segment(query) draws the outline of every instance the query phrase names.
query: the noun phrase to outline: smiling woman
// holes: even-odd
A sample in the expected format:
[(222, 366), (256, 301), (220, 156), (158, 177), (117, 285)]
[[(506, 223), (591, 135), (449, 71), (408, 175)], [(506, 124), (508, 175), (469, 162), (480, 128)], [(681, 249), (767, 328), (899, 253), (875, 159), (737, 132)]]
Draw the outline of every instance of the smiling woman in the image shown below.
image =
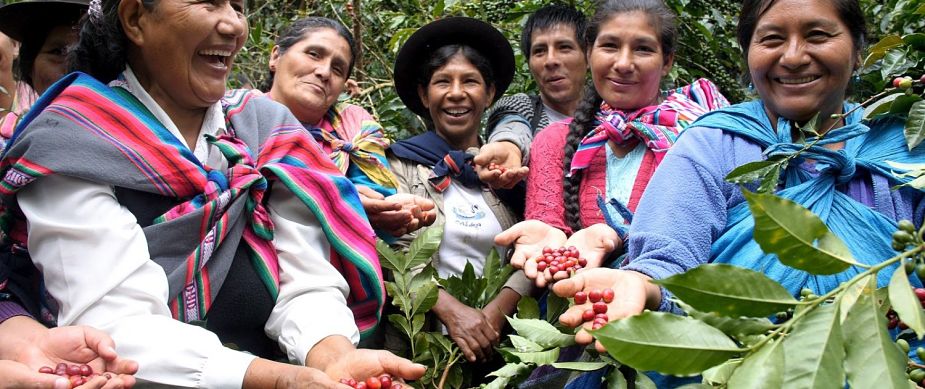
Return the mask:
[[(82, 22), (79, 42), (71, 58), (74, 67), (85, 72), (68, 75), (48, 91), (33, 109), (3, 156), (3, 218), (16, 221), (5, 226), (3, 244), (29, 248), (16, 254), (43, 270), (44, 286), (56, 304), (45, 303), (60, 324), (90, 324), (110, 334), (126, 357), (139, 361), (139, 379), (163, 385), (206, 388), (335, 387), (338, 379), (361, 379), (385, 373), (404, 378), (419, 378), (424, 368), (385, 352), (355, 349), (361, 331), (376, 327), (383, 301), (383, 287), (371, 229), (365, 220), (356, 190), (324, 154), (287, 108), (251, 91), (224, 91), (227, 77), (248, 33), (243, 0), (96, 0)], [(296, 364), (274, 362), (285, 357)]]
[[(426, 120), (429, 126), (429, 132), (396, 143), (389, 149), (389, 161), (398, 178), (400, 192), (412, 194), (434, 200), (438, 212), (436, 224), (444, 227), (444, 235), (439, 248), (433, 259), (433, 265), (442, 277), (461, 274), (467, 263), (471, 263), (477, 274), (481, 274), (495, 235), (515, 222), (515, 217), (490, 188), (480, 182), (471, 162), (481, 142), (479, 135), (481, 117), (487, 107), (505, 91), (513, 78), (514, 64), (513, 52), (507, 40), (493, 26), (471, 18), (454, 17), (439, 20), (422, 27), (411, 36), (399, 52), (395, 65), (395, 85), (399, 95), (408, 108)], [(511, 278), (497, 297), (482, 309), (465, 305), (441, 289), (433, 311), (469, 361), (488, 360), (506, 322), (504, 316), (512, 314), (520, 297), (530, 292), (529, 282), (521, 275)], [(400, 245), (408, 245), (413, 237), (410, 233), (399, 240)]]

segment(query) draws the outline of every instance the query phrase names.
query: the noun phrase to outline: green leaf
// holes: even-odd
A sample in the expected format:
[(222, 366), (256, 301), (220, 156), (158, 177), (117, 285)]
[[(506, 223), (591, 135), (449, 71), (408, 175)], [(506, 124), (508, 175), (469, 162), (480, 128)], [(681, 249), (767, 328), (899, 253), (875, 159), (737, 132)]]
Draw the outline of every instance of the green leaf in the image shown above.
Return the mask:
[(620, 369), (615, 368), (610, 373), (607, 378), (607, 389), (624, 389), (628, 388), (628, 384), (625, 377)]
[(596, 339), (602, 343), (612, 357), (620, 362), (642, 371), (657, 371), (662, 373), (683, 376), (697, 374), (711, 367), (724, 362), (744, 350), (740, 350), (733, 341), (720, 331), (695, 319), (661, 312), (644, 312), (644, 313), (611, 323), (592, 333)]
[(534, 319), (521, 319), (514, 317), (508, 317), (507, 319), (518, 334), (540, 345), (544, 348), (555, 347), (566, 347), (575, 344), (574, 336), (563, 334), (553, 326), (546, 321)]
[(380, 239), (376, 239), (376, 248), (379, 258), (384, 260), (379, 262), (382, 266), (390, 270), (403, 272), (407, 270), (401, 267), (401, 260), (398, 254), (389, 247), (385, 242)]
[(863, 117), (868, 120), (878, 115), (884, 114), (890, 112), (893, 103), (898, 97), (906, 95), (904, 93), (898, 92), (886, 96), (876, 101), (870, 105), (866, 107), (864, 113)]
[(408, 254), (409, 262), (405, 269), (412, 269), (429, 261), (439, 247), (443, 232), (443, 226), (434, 226), (426, 229), (419, 233), (415, 239), (410, 243)]
[(421, 331), (425, 322), (425, 315), (422, 313), (418, 313), (420, 314), (415, 314), (412, 318), (412, 333), (415, 334)]
[(905, 71), (914, 66), (914, 62), (908, 60), (905, 51), (893, 49), (888, 52), (883, 59), (881, 70), (881, 74), (882, 78), (887, 79), (895, 75), (902, 75)]
[(411, 326), (405, 317), (401, 315), (397, 314), (392, 314), (388, 316), (388, 320), (394, 325), (400, 329), (404, 332), (406, 336), (410, 336), (413, 334)]
[(759, 186), (756, 191), (759, 193), (771, 193), (777, 188), (779, 181), (780, 177), (780, 173), (785, 164), (782, 164), (775, 166), (762, 177)]
[[(838, 300), (839, 308), (840, 321), (843, 325), (848, 313), (863, 293), (865, 293), (865, 289), (869, 288), (871, 283), (870, 278), (873, 277), (869, 275), (862, 278), (842, 292)], [(877, 285), (873, 283), (875, 287)]]
[(925, 4), (923, 4), (919, 6), (914, 13), (918, 15), (925, 15)]
[[(886, 327), (886, 320), (875, 299), (875, 285), (868, 284), (848, 314), (843, 326), (843, 334), (846, 346), (846, 354), (845, 365), (849, 385), (853, 388), (908, 388), (905, 371), (906, 358), (900, 350), (894, 343)], [(876, 283), (873, 277), (870, 282)]]
[(920, 144), (925, 137), (925, 101), (918, 101), (911, 106), (906, 122), (905, 129), (905, 134), (908, 147), (911, 150)]
[[(754, 238), (765, 252), (777, 254), (781, 262), (789, 266), (817, 275), (835, 274), (843, 271), (852, 265), (858, 265), (853, 259), (851, 253), (842, 241), (830, 231), (820, 218), (799, 204), (772, 194), (757, 194), (742, 190), (752, 212), (755, 222)], [(818, 247), (813, 244), (818, 240)]]
[(836, 304), (827, 304), (818, 307), (798, 321), (791, 332), (783, 341), (785, 356), (784, 387), (815, 388), (830, 388), (837, 389), (842, 388), (845, 380), (845, 374), (843, 364), (845, 353), (840, 318)]
[(424, 313), (428, 311), (436, 304), (438, 297), (438, 288), (435, 282), (429, 282), (422, 285), (411, 293), (413, 293), (413, 306), (412, 313), (415, 314)]
[(413, 291), (419, 288), (427, 283), (435, 283), (436, 270), (432, 266), (428, 265), (423, 268), (420, 272), (414, 275), (408, 285), (408, 289)]
[(781, 388), (783, 383), (783, 378), (785, 358), (783, 348), (778, 341), (772, 341), (763, 345), (755, 352), (745, 357), (742, 363), (733, 373), (728, 382), (728, 386), (732, 388)]
[(903, 36), (902, 40), (906, 44), (920, 51), (925, 51), (925, 34), (921, 33), (914, 33)]
[(635, 388), (640, 389), (657, 389), (655, 384), (647, 375), (642, 372), (637, 372), (635, 380)]
[(512, 334), (508, 336), (513, 346), (517, 352), (535, 352), (542, 351), (544, 348), (538, 344), (526, 338), (516, 335)]
[(767, 160), (759, 161), (747, 163), (736, 168), (725, 177), (725, 181), (736, 184), (747, 184), (759, 179), (763, 178), (774, 170), (779, 168), (782, 163), (781, 161)]
[(901, 93), (899, 97), (891, 104), (889, 113), (894, 115), (907, 116), (915, 103), (922, 101), (922, 98), (917, 95), (911, 94)]
[(714, 312), (707, 313), (699, 311), (680, 301), (675, 302), (690, 316), (724, 332), (727, 335), (737, 338), (743, 338), (749, 336), (763, 334), (775, 327), (774, 324), (768, 319), (764, 317), (759, 318), (751, 317), (729, 317), (720, 315)]
[(552, 293), (547, 293), (547, 304), (546, 321), (550, 323), (554, 324), (559, 322), (559, 316), (567, 311), (569, 307), (569, 301), (566, 299)]
[(541, 366), (554, 363), (559, 358), (560, 348), (553, 348), (548, 350), (535, 352), (511, 352), (511, 354), (519, 358), (523, 362), (536, 364)]
[(888, 35), (884, 37), (878, 42), (870, 47), (868, 50), (870, 52), (885, 52), (889, 50), (902, 45), (904, 40), (899, 36), (894, 34), (895, 35)]
[(406, 297), (398, 288), (395, 283), (391, 282), (386, 282), (385, 285), (387, 294), (393, 298), (392, 304), (404, 311), (409, 305)]
[(888, 290), (889, 299), (893, 309), (904, 323), (918, 335), (918, 339), (922, 339), (925, 334), (925, 319), (921, 305), (913, 290), (903, 266), (898, 266), (892, 275)]
[(540, 319), (540, 309), (537, 300), (529, 296), (523, 296), (519, 301), (517, 307), (517, 317), (525, 319)]
[(765, 316), (788, 309), (798, 303), (786, 289), (763, 274), (752, 270), (726, 264), (704, 264), (680, 274), (652, 282), (665, 287), (680, 299), (697, 310), (705, 312), (715, 312), (727, 316), (751, 316), (758, 317)]
[(723, 386), (727, 384), (735, 369), (741, 365), (743, 359), (738, 358), (734, 359), (731, 359), (720, 365), (711, 368), (703, 372), (703, 382), (712, 386)]
[(609, 364), (605, 362), (556, 362), (551, 364), (554, 368), (562, 369), (580, 371), (593, 371), (601, 369), (607, 367)]

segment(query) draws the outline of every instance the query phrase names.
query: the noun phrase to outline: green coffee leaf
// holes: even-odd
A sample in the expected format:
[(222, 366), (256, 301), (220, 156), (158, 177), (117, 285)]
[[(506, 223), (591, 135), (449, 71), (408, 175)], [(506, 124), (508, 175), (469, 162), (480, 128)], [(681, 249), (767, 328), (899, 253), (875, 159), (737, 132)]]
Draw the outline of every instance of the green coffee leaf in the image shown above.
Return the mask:
[(418, 313), (420, 314), (415, 314), (412, 318), (412, 333), (416, 333), (420, 332), (423, 327), (425, 320), (425, 315), (422, 313)]
[[(849, 385), (853, 388), (908, 388), (905, 370), (906, 358), (893, 341), (886, 327), (886, 320), (875, 299), (875, 286), (868, 285), (861, 294), (849, 313), (843, 325), (843, 332), (846, 348), (845, 366)], [(876, 283), (875, 279), (871, 279), (871, 283)]]
[(841, 294), (838, 300), (840, 321), (843, 325), (848, 313), (860, 297), (865, 291), (866, 288), (870, 287), (871, 282), (870, 280), (872, 276), (869, 275), (862, 278), (855, 283), (844, 290)]
[(911, 94), (901, 93), (900, 96), (895, 99), (891, 105), (889, 113), (895, 115), (905, 116), (908, 115), (913, 105), (918, 102), (922, 101), (922, 98), (917, 95)]
[(733, 170), (725, 177), (725, 181), (736, 184), (747, 184), (764, 177), (777, 168), (779, 173), (779, 168), (782, 163), (781, 161), (767, 160), (759, 161), (747, 163), (738, 167)]
[(409, 260), (404, 269), (412, 269), (429, 261), (438, 248), (442, 239), (443, 231), (443, 226), (434, 226), (425, 229), (419, 233), (411, 243), (409, 247), (408, 256)]
[(581, 371), (593, 371), (601, 369), (608, 366), (608, 363), (604, 362), (557, 362), (550, 364), (554, 367), (560, 369), (572, 370)]
[(893, 309), (904, 323), (917, 334), (919, 339), (922, 339), (925, 334), (925, 319), (921, 305), (913, 290), (903, 266), (898, 266), (892, 276), (888, 289), (889, 299)]
[(435, 282), (428, 282), (423, 284), (417, 289), (412, 291), (413, 295), (413, 306), (412, 313), (415, 314), (427, 312), (436, 304), (438, 297), (438, 288)]
[(703, 382), (711, 386), (723, 386), (727, 384), (735, 369), (739, 367), (742, 362), (742, 358), (734, 358), (736, 359), (731, 359), (720, 365), (711, 368), (703, 372)]
[(895, 75), (903, 75), (907, 70), (915, 65), (915, 63), (907, 59), (906, 53), (902, 50), (894, 49), (887, 52), (884, 57), (882, 62), (881, 73), (882, 78), (887, 79)]
[(635, 380), (635, 388), (640, 389), (657, 389), (657, 387), (653, 381), (645, 374), (642, 372), (637, 372)]
[(502, 368), (488, 374), (490, 376), (505, 378), (510, 378), (515, 377), (529, 370), (532, 370), (530, 365), (523, 363), (514, 363), (504, 365)]
[(550, 323), (555, 324), (559, 322), (559, 316), (567, 311), (569, 307), (569, 301), (566, 299), (552, 293), (547, 293), (547, 304), (546, 321)]
[(865, 108), (863, 117), (867, 120), (871, 119), (879, 115), (887, 113), (891, 111), (892, 105), (895, 100), (900, 96), (904, 96), (904, 93), (898, 92), (889, 95), (878, 100)]
[(904, 43), (920, 51), (925, 51), (925, 34), (921, 33), (915, 33), (911, 34), (904, 35), (902, 39)]
[(697, 374), (713, 366), (720, 364), (744, 350), (739, 349), (733, 341), (720, 331), (695, 319), (661, 312), (644, 312), (644, 313), (611, 323), (598, 330), (592, 332), (595, 338), (602, 343), (612, 357), (624, 364), (642, 371), (657, 371), (662, 373), (682, 376)]
[(404, 271), (401, 266), (401, 260), (398, 254), (389, 247), (385, 242), (380, 239), (376, 239), (376, 250), (380, 259), (381, 259), (380, 264), (387, 269), (395, 271)]
[(775, 327), (771, 321), (764, 317), (757, 318), (753, 317), (729, 317), (720, 315), (714, 312), (709, 313), (701, 312), (686, 304), (680, 301), (675, 302), (690, 316), (724, 332), (728, 335), (740, 339), (748, 336), (764, 334)]
[(827, 304), (818, 307), (796, 323), (792, 331), (783, 341), (783, 347), (785, 355), (784, 387), (805, 388), (830, 388), (837, 389), (842, 388), (845, 381), (845, 373), (843, 365), (845, 354), (838, 305), (834, 304)]
[(398, 314), (392, 314), (388, 316), (388, 320), (394, 325), (404, 331), (406, 335), (410, 336), (413, 332), (410, 324), (407, 319), (403, 316)]
[(779, 341), (772, 341), (763, 345), (755, 352), (745, 357), (742, 363), (733, 373), (728, 382), (728, 386), (732, 388), (753, 388), (757, 389), (764, 388), (774, 389), (783, 387), (784, 359), (784, 351)]
[(540, 319), (540, 309), (537, 300), (533, 298), (528, 296), (524, 296), (519, 300), (517, 307), (517, 317), (525, 319)]
[(919, 101), (914, 103), (911, 107), (906, 121), (905, 132), (908, 147), (911, 150), (920, 144), (925, 137), (925, 101)]
[(885, 52), (889, 50), (902, 45), (904, 40), (898, 35), (892, 34), (884, 37), (878, 42), (870, 47), (868, 50), (870, 52)]
[(557, 347), (567, 347), (575, 344), (574, 336), (562, 333), (546, 321), (535, 319), (520, 319), (516, 317), (508, 317), (507, 319), (518, 334), (538, 344), (544, 348)]
[(544, 348), (538, 344), (526, 338), (516, 335), (511, 334), (509, 337), (513, 346), (517, 352), (535, 352), (542, 351)]
[(624, 389), (628, 388), (628, 384), (621, 370), (615, 367), (607, 377), (607, 389)]
[(752, 270), (726, 264), (704, 264), (686, 272), (653, 282), (666, 288), (685, 303), (700, 311), (713, 312), (732, 317), (745, 316), (761, 317), (788, 309), (798, 303), (785, 288), (761, 273)]
[(402, 310), (406, 310), (406, 307), (410, 307), (410, 305), (405, 294), (400, 291), (395, 283), (391, 282), (386, 282), (385, 285), (386, 291), (388, 295), (393, 297), (392, 304)]
[(759, 186), (756, 191), (759, 193), (772, 193), (777, 187), (779, 182), (781, 169), (782, 170), (786, 164), (780, 164), (775, 166), (762, 177)]
[[(765, 252), (777, 254), (781, 262), (788, 266), (817, 275), (835, 274), (843, 271), (853, 265), (857, 265), (846, 245), (828, 229), (819, 217), (795, 202), (770, 194), (758, 194), (742, 190), (752, 212), (755, 222), (754, 238)], [(813, 244), (818, 241), (818, 245)]]
[(528, 363), (533, 363), (540, 366), (554, 363), (559, 358), (560, 348), (553, 348), (548, 350), (535, 352), (512, 352), (510, 353), (520, 359), (520, 361)]

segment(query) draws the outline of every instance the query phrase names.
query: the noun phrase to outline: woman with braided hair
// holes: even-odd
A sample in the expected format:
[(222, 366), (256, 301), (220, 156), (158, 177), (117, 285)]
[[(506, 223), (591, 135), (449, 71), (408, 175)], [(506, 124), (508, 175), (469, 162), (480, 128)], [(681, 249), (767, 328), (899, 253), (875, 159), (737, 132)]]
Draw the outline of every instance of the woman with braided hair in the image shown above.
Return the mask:
[(578, 247), (590, 267), (600, 266), (607, 257), (619, 251), (631, 217), (653, 172), (683, 129), (702, 114), (727, 105), (727, 101), (710, 81), (702, 79), (681, 88), (661, 91), (659, 86), (672, 67), (677, 30), (674, 13), (660, 0), (634, 0), (630, 1), (607, 1), (600, 4), (589, 26), (586, 36), (592, 79), (572, 119), (554, 123), (538, 134), (531, 148), (534, 161), (528, 178), (526, 220), (498, 236), (497, 244), (514, 244), (516, 249), (512, 263), (523, 266), (526, 274), (541, 287), (565, 274), (550, 274), (549, 270), (537, 272), (534, 258), (544, 246), (570, 245)]

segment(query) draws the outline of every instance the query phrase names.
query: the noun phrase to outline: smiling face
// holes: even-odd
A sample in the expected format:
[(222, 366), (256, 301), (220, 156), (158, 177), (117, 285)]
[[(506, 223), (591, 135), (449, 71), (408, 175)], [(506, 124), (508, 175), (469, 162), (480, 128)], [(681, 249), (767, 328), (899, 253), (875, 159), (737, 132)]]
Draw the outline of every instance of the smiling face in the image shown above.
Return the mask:
[(208, 107), (223, 97), (227, 78), (231, 69), (234, 57), (244, 44), (247, 36), (247, 24), (244, 14), (245, 0), (158, 0), (152, 9), (138, 8), (137, 13), (127, 12), (121, 13), (126, 32), (132, 44), (129, 53), (130, 64), (143, 87), (167, 113), (182, 110), (197, 110)]
[(774, 124), (779, 116), (798, 122), (805, 122), (818, 113), (825, 117), (841, 112), (847, 86), (853, 71), (858, 65), (859, 59), (849, 30), (829, 0), (781, 0), (775, 2), (758, 20), (749, 47), (747, 61), (752, 81)]
[(461, 150), (478, 145), (478, 134), (482, 114), (491, 103), (494, 95), (494, 87), (487, 84), (478, 69), (460, 53), (456, 53), (442, 66), (433, 73), (428, 84), (419, 88), (419, 93), (422, 103), (429, 113), (437, 133), (456, 149)]
[(534, 31), (531, 40), (530, 55), (528, 59), (528, 64), (531, 72), (538, 85), (541, 97), (546, 104), (562, 114), (571, 115), (581, 96), (581, 89), (584, 83), (587, 66), (586, 57), (576, 39), (574, 27), (563, 24), (559, 24), (546, 29)]
[(270, 62), (270, 68), (275, 72), (273, 84), (269, 93), (271, 98), (286, 105), (302, 123), (317, 124), (345, 89), (351, 58), (351, 50), (348, 42), (334, 30), (329, 28), (318, 28), (306, 31), (300, 40), (281, 54), (279, 46), (274, 47)]
[(658, 33), (645, 13), (637, 11), (616, 14), (602, 24), (589, 53), (589, 61), (594, 85), (601, 98), (615, 109), (629, 111), (645, 107), (657, 103), (661, 79), (668, 74), (672, 64), (672, 57), (666, 58), (662, 51)]

